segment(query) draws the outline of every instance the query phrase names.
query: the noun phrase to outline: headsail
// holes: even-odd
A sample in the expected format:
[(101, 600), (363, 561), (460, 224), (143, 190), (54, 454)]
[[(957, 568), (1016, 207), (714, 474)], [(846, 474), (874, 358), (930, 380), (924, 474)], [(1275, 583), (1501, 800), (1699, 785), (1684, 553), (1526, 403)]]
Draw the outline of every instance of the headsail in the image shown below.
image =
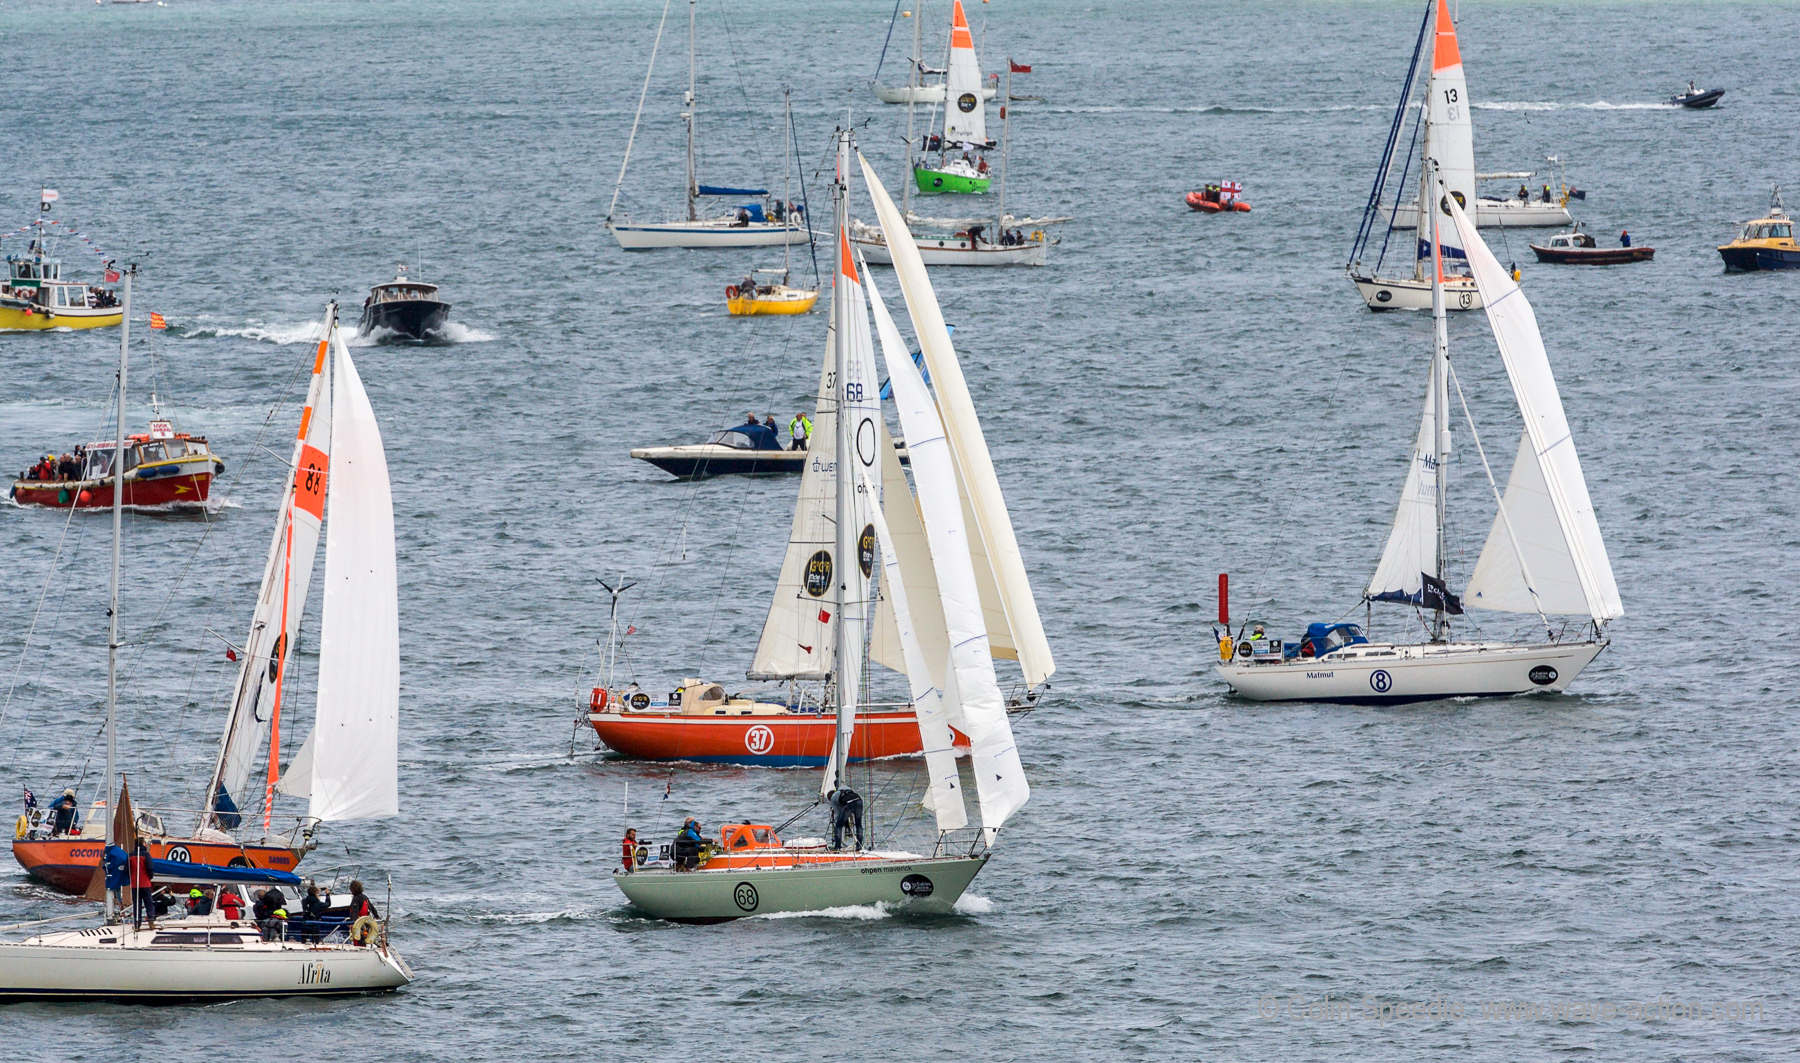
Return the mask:
[(971, 554), (985, 554), (994, 579), (995, 593), (1005, 618), (1004, 627), (1011, 632), (1024, 678), (1033, 686), (1043, 683), (1055, 670), (1009, 515), (969, 392), (929, 279), (903, 218), (867, 163), (861, 160), (867, 188), (885, 234), (904, 234), (904, 238), (887, 237), (894, 269), (936, 392), (937, 406), (948, 439), (960, 486), (974, 520)]
[(399, 670), (396, 558), (390, 482), (379, 428), (357, 371), (341, 338), (336, 336), (333, 387), (338, 405), (332, 431), (333, 480), (328, 521), (315, 730), (311, 739), (311, 815), (326, 822), (396, 815)]
[(953, 0), (953, 10), (948, 67), (946, 81), (944, 140), (952, 144), (968, 144), (985, 145), (989, 143), (985, 125), (985, 109), (982, 93), (982, 76), (976, 51), (961, 0)]
[(284, 671), (304, 614), (325, 503), (330, 465), (332, 390), (327, 365), (336, 319), (335, 304), (326, 313), (293, 452), (293, 475), (285, 487), (267, 560), (215, 769), (205, 799), (202, 825), (232, 828), (259, 803), (250, 783), (259, 753), (276, 725)]
[(1434, 351), (1418, 434), (1410, 458), (1408, 473), (1385, 549), (1365, 592), (1367, 598), (1378, 601), (1422, 603), (1425, 573), (1435, 573), (1438, 536), (1437, 500), (1436, 405), (1438, 362)]
[[(1028, 800), (1029, 790), (992, 665), (970, 546), (971, 538), (957, 486), (957, 472), (949, 441), (930, 394), (883, 304), (871, 278), (868, 289), (903, 433), (907, 439), (919, 507), (930, 548), (949, 645), (945, 690), (952, 707), (949, 713), (963, 724), (970, 739), (972, 769), (976, 779), (982, 824), (990, 845), (1006, 819)], [(884, 228), (891, 246), (912, 241), (902, 226)], [(872, 187), (876, 181), (865, 165), (865, 177)]]
[[(1462, 240), (1524, 423), (1524, 435), (1503, 504), (1463, 599), (1469, 606), (1512, 611), (1532, 610), (1525, 571), (1543, 612), (1586, 614), (1598, 622), (1623, 615), (1622, 604), (1557, 387), (1532, 308), (1517, 283), (1486, 247), (1469, 216), (1452, 202), (1450, 215)], [(1519, 538), (1519, 551), (1512, 549), (1512, 535)]]

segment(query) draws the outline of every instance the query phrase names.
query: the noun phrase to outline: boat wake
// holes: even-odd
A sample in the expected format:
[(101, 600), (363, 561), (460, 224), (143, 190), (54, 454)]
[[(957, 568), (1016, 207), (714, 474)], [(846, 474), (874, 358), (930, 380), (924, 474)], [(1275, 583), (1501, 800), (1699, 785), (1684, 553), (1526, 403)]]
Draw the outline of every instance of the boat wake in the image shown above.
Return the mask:
[(996, 906), (990, 899), (977, 895), (965, 892), (953, 905), (953, 912), (962, 915), (985, 915), (990, 914), (996, 910)]
[(1616, 103), (1603, 100), (1583, 103), (1548, 101), (1496, 101), (1476, 102), (1472, 104), (1473, 109), (1518, 112), (1543, 112), (1567, 110), (1662, 110), (1671, 106), (1668, 102)]
[(279, 345), (286, 345), (316, 342), (319, 336), (319, 325), (316, 319), (298, 323), (269, 323), (252, 321), (237, 325), (219, 324), (171, 325), (169, 332), (172, 336), (187, 338), (242, 338)]
[(753, 916), (749, 918), (774, 920), (804, 918), (824, 918), (869, 921), (891, 918), (894, 912), (884, 904), (877, 903), (869, 905), (847, 905), (800, 912), (777, 912)]
[(380, 345), (417, 346), (446, 346), (466, 343), (491, 342), (498, 338), (495, 334), (457, 321), (448, 321), (442, 328), (427, 334), (428, 338), (422, 341), (417, 341), (384, 328), (379, 328), (367, 335), (357, 335), (347, 341), (350, 347), (362, 348)]

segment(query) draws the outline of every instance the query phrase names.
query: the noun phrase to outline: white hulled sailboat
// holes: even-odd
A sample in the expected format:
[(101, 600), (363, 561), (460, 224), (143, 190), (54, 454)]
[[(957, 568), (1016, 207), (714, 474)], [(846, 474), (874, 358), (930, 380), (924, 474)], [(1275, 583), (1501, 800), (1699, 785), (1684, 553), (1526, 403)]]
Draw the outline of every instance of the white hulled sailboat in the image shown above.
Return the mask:
[[(1237, 694), (1253, 699), (1392, 703), (1442, 698), (1564, 690), (1607, 644), (1604, 625), (1624, 612), (1561, 400), (1533, 311), (1520, 288), (1488, 249), (1447, 185), (1438, 181), (1437, 217), (1448, 216), (1467, 255), (1523, 421), (1522, 434), (1504, 495), (1488, 473), (1497, 501), (1497, 515), (1460, 600), (1448, 590), (1445, 525), (1451, 384), (1462, 394), (1449, 360), (1444, 286), (1433, 284), (1435, 343), (1419, 432), (1389, 541), (1364, 595), (1365, 601), (1407, 604), (1430, 613), (1430, 640), (1422, 643), (1374, 643), (1354, 623), (1313, 624), (1299, 646), (1228, 634), (1221, 637), (1219, 673)], [(1547, 637), (1539, 643), (1455, 641), (1448, 620), (1466, 608), (1537, 615)], [(1551, 615), (1584, 617), (1583, 637), (1558, 638)], [(1470, 419), (1470, 435), (1485, 470), (1490, 467)]]
[[(772, 197), (768, 189), (699, 184), (696, 171), (697, 60), (695, 46), (695, 11), (697, 0), (689, 0), (689, 78), (681, 117), (686, 125), (686, 218), (653, 222), (634, 222), (617, 208), (654, 66), (656, 50), (654, 46), (640, 99), (605, 224), (623, 250), (686, 248), (695, 249), (773, 246), (808, 242), (812, 237), (803, 213)], [(702, 199), (738, 200), (738, 204), (717, 216), (701, 217), (699, 204)], [(668, 13), (667, 0), (657, 34), (659, 45)]]
[[(847, 851), (818, 843), (789, 845), (768, 824), (730, 824), (706, 851), (674, 849), (674, 860), (615, 872), (614, 880), (635, 906), (659, 918), (706, 923), (765, 913), (884, 903), (925, 912), (947, 912), (987, 861), (1001, 825), (1030, 795), (993, 668), (983, 590), (992, 585), (996, 608), (1014, 611), (1013, 631), (1036, 626), (1036, 611), (990, 459), (929, 280), (894, 205), (864, 161), (861, 166), (879, 217), (895, 238), (898, 279), (937, 394), (935, 402), (865, 269), (858, 269), (848, 235), (849, 138), (841, 135), (838, 162), (837, 254), (828, 342), (832, 354), (833, 460), (814, 459), (833, 484), (830, 536), (807, 556), (800, 599), (831, 636), (828, 675), (838, 731), (819, 791), (835, 809), (862, 802), (848, 790), (847, 761), (864, 693), (863, 654), (872, 629), (884, 627), (908, 677), (929, 780), (926, 806), (934, 812), (939, 838), (932, 855), (860, 848)], [(878, 335), (913, 463), (910, 489), (887, 440), (873, 349)], [(951, 728), (967, 734), (983, 829), (963, 840), (968, 824)], [(1039, 637), (1018, 648), (1022, 668), (1045, 676), (1055, 667)], [(870, 581), (879, 562), (886, 594), (875, 618), (870, 617)], [(820, 668), (810, 650), (803, 665)], [(780, 635), (813, 637), (799, 629)]]

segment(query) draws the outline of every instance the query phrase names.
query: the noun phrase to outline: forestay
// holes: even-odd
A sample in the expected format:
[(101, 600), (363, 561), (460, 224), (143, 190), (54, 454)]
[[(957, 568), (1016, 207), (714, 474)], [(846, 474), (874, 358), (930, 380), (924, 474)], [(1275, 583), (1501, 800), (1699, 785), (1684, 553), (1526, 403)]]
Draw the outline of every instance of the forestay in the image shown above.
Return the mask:
[(328, 364), (336, 307), (326, 313), (292, 455), (293, 474), (284, 490), (274, 531), (213, 776), (208, 788), (202, 826), (237, 827), (240, 812), (253, 809), (251, 779), (260, 751), (270, 737), (278, 712), (288, 647), (295, 645), (307, 600), (328, 487), (333, 416), (333, 397)]
[[(1589, 615), (1598, 622), (1622, 616), (1622, 604), (1560, 397), (1533, 310), (1517, 284), (1482, 241), (1471, 218), (1452, 202), (1450, 214), (1464, 246), (1524, 423), (1524, 434), (1503, 502), (1464, 597), (1466, 604), (1487, 609)], [(1518, 536), (1519, 550), (1513, 550), (1512, 536)]]
[[(985, 630), (1009, 630), (1026, 683), (1037, 687), (1056, 670), (985, 439), (930, 281), (900, 213), (875, 176), (868, 162), (859, 155), (869, 194), (887, 240), (897, 278), (936, 393), (937, 407), (949, 444), (959, 487), (972, 519), (971, 554), (987, 558), (982, 568), (991, 569), (997, 615), (986, 618)], [(899, 240), (890, 234), (907, 234)], [(910, 453), (912, 438), (906, 434)]]

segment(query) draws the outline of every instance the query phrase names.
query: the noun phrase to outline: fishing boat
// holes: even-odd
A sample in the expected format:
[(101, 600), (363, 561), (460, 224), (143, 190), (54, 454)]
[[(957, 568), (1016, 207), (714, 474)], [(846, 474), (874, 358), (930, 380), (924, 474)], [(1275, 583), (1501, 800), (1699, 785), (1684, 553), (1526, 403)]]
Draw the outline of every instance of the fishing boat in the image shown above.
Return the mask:
[(1202, 213), (1216, 213), (1251, 212), (1251, 205), (1240, 198), (1242, 188), (1240, 183), (1233, 181), (1223, 181), (1185, 194), (1185, 201), (1192, 210)]
[(1743, 223), (1736, 239), (1717, 248), (1728, 272), (1793, 269), (1800, 269), (1800, 244), (1796, 243), (1792, 218), (1784, 211), (1778, 185), (1772, 191), (1770, 208), (1766, 216)]
[(10, 488), (11, 499), (19, 505), (83, 509), (109, 509), (113, 502), (115, 453), (124, 454), (123, 503), (127, 508), (174, 510), (206, 507), (214, 477), (224, 474), (224, 461), (209, 449), (206, 437), (176, 431), (172, 421), (158, 417), (149, 421), (146, 432), (127, 435), (121, 452), (111, 439), (77, 445), (72, 453), (61, 456), (47, 455), (33, 468), (23, 471)]
[(1406, 168), (1402, 169), (1393, 208), (1384, 207), (1383, 197), (1427, 32), (1432, 26), (1432, 10), (1427, 11), (1373, 187), (1345, 271), (1371, 310), (1431, 309), (1440, 304), (1435, 293), (1444, 292), (1449, 309), (1470, 310), (1481, 306), (1480, 289), (1466, 272), (1464, 251), (1449, 233), (1441, 254), (1434, 254), (1429, 238), (1432, 221), (1417, 212), (1416, 204), (1428, 195), (1423, 169), (1435, 166), (1458, 203), (1465, 205), (1475, 200), (1475, 172), (1470, 114), (1459, 44), (1446, 0), (1434, 0), (1436, 19), (1426, 101), (1415, 135), (1422, 130), (1422, 174), (1416, 195), (1412, 196), (1416, 242), (1409, 239), (1401, 255), (1407, 272), (1386, 269), (1390, 239), (1384, 232), (1373, 267), (1365, 267), (1362, 257), (1371, 247), (1384, 213), (1397, 215), (1407, 195)]
[[(1360, 624), (1314, 623), (1297, 643), (1266, 639), (1258, 628), (1231, 634), (1228, 601), (1221, 595), (1218, 672), (1235, 694), (1253, 700), (1385, 703), (1565, 690), (1608, 644), (1604, 626), (1624, 612), (1565, 413), (1534, 314), (1523, 293), (1482, 241), (1472, 221), (1439, 180), (1438, 197), (1472, 266), (1524, 426), (1503, 496), (1463, 401), (1471, 438), (1497, 504), (1497, 515), (1460, 599), (1450, 591), (1445, 531), (1450, 440), (1451, 385), (1460, 401), (1464, 390), (1449, 360), (1444, 287), (1434, 285), (1434, 343), (1426, 397), (1407, 477), (1386, 547), (1363, 597), (1372, 623), (1374, 602), (1409, 606), (1430, 631), (1427, 642), (1373, 642)], [(1546, 635), (1539, 641), (1475, 640), (1455, 637), (1451, 621), (1468, 609), (1535, 615)], [(1583, 618), (1575, 632), (1552, 623), (1552, 616)]]
[[(858, 268), (849, 238), (850, 140), (839, 139), (836, 223), (838, 251), (828, 334), (833, 367), (827, 389), (836, 402), (831, 424), (819, 432), (835, 449), (834, 467), (811, 480), (832, 485), (828, 515), (809, 505), (804, 480), (794, 525), (818, 541), (789, 543), (807, 548), (798, 609), (784, 604), (765, 630), (790, 644), (777, 649), (821, 678), (829, 677), (837, 733), (819, 791), (833, 811), (833, 841), (787, 841), (769, 824), (741, 823), (721, 830), (716, 847), (681, 849), (685, 834), (669, 847), (666, 859), (620, 867), (612, 878), (635, 908), (657, 918), (686, 922), (714, 922), (776, 912), (808, 911), (847, 905), (881, 905), (922, 912), (947, 913), (991, 856), (1003, 823), (1024, 804), (1030, 794), (993, 668), (981, 591), (983, 570), (996, 577), (995, 589), (1035, 625), (1035, 609), (988, 452), (925, 269), (911, 248), (900, 213), (860, 156), (861, 170), (882, 223), (891, 230), (900, 287), (934, 382), (935, 399), (909, 355), (866, 268)], [(863, 847), (859, 796), (849, 789), (848, 760), (864, 692), (863, 655), (871, 633), (869, 587), (878, 567), (923, 742), (930, 807), (938, 836), (930, 854)], [(914, 453), (911, 487), (891, 461), (873, 357), (878, 336), (903, 430)], [(982, 829), (971, 834), (950, 728), (968, 734)], [(1045, 644), (1021, 652), (1046, 669), (1052, 667)], [(856, 846), (839, 848), (849, 816), (855, 816)], [(790, 645), (798, 638), (818, 638), (803, 653)]]
[[(393, 535), (388, 476), (378, 428), (363, 387), (338, 331), (335, 303), (326, 312), (285, 488), (250, 628), (242, 646), (228, 652), (240, 665), (212, 777), (191, 831), (172, 826), (178, 810), (141, 810), (133, 827), (155, 858), (290, 871), (312, 847), (321, 822), (377, 814), (368, 810), (392, 802), (398, 664)], [(87, 887), (104, 854), (93, 827), (112, 818), (100, 804), (80, 829), (32, 807), (15, 830), (13, 853), (30, 875), (56, 888), (76, 893)], [(299, 638), (327, 501), (330, 505), (313, 732), (282, 771), (280, 729), (287, 703), (288, 649)], [(312, 809), (283, 832), (273, 822), (276, 793), (312, 799)], [(122, 332), (121, 395), (126, 375), (129, 323)], [(261, 834), (245, 826), (260, 803)], [(111, 717), (112, 664), (109, 652), (109, 721)], [(123, 502), (114, 506), (115, 535)]]
[(961, 0), (952, 0), (952, 15), (944, 99), (941, 110), (935, 109), (927, 140), (927, 149), (936, 151), (936, 161), (929, 161), (925, 152), (913, 166), (913, 177), (920, 194), (982, 194), (989, 190), (992, 179), (984, 153), (995, 146), (986, 133), (985, 103), (980, 91), (984, 80)]
[[(112, 288), (64, 279), (62, 261), (50, 255), (52, 233), (59, 224), (47, 214), (60, 195), (53, 189), (42, 190), (38, 217), (21, 231), (29, 234), (25, 253), (6, 255), (7, 278), (0, 286), (0, 331), (40, 331), (54, 329), (84, 329), (118, 326), (124, 314), (117, 292)], [(119, 274), (107, 263), (107, 280), (116, 280)]]
[(1571, 232), (1554, 234), (1543, 244), (1533, 243), (1529, 245), (1539, 261), (1548, 263), (1586, 265), (1611, 265), (1650, 260), (1654, 255), (1654, 247), (1623, 245), (1616, 247), (1600, 247), (1592, 235), (1584, 231), (1577, 225)]
[(1691, 80), (1686, 91), (1670, 97), (1668, 102), (1673, 105), (1691, 109), (1705, 109), (1713, 107), (1726, 91), (1722, 89), (1699, 90)]
[[(803, 208), (772, 198), (767, 188), (699, 184), (697, 177), (696, 119), (698, 111), (695, 0), (689, 0), (689, 77), (681, 116), (686, 128), (686, 210), (684, 218), (640, 223), (619, 210), (619, 201), (655, 64), (656, 51), (654, 47), (605, 224), (621, 248), (628, 251), (667, 248), (710, 249), (774, 246), (810, 242), (811, 236)], [(727, 205), (721, 212), (703, 216), (700, 209), (703, 200), (723, 200)], [(672, 0), (666, 0), (656, 39), (660, 42)]]
[(438, 298), (438, 286), (409, 278), (406, 264), (399, 264), (394, 280), (373, 286), (364, 302), (358, 327), (358, 336), (426, 342), (442, 334), (452, 305)]
[[(919, 11), (902, 10), (897, 6), (887, 34), (891, 38), (894, 19), (907, 18), (913, 21), (914, 35), (908, 83), (901, 85), (883, 85), (879, 84), (880, 68), (885, 61), (886, 45), (878, 64), (876, 77), (871, 83), (873, 93), (882, 103), (938, 105), (943, 104), (947, 98), (946, 69), (926, 67), (922, 58), (922, 3)], [(979, 90), (982, 101), (991, 101), (999, 91), (997, 85), (985, 85)]]

